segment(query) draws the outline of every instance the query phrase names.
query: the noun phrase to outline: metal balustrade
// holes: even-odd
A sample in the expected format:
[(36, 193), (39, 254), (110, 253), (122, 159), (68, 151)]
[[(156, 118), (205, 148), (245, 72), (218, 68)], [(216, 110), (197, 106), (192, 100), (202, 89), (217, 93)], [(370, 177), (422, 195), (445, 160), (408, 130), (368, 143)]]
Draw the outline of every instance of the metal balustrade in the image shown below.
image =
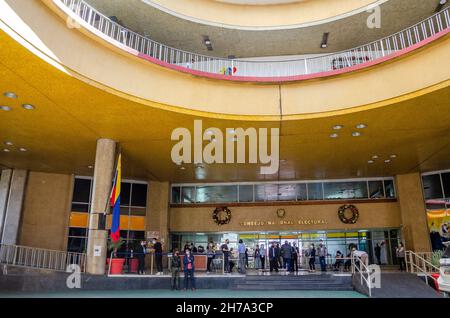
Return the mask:
[(0, 244), (0, 264), (23, 267), (41, 269), (45, 269), (65, 272), (68, 266), (72, 264), (78, 265), (81, 273), (85, 271), (86, 258), (86, 254), (45, 249), (24, 246)]
[(95, 33), (99, 32), (110, 39), (116, 46), (125, 47), (165, 63), (196, 71), (213, 74), (223, 74), (231, 76), (250, 77), (287, 77), (321, 73), (339, 70), (378, 60), (398, 51), (411, 47), (450, 27), (450, 20), (449, 7), (412, 26), (394, 34), (376, 41), (348, 50), (316, 57), (287, 60), (268, 60), (254, 61), (235, 59), (227, 59), (202, 55), (181, 50), (156, 42), (129, 29), (110, 19), (82, 0), (52, 0), (56, 5), (73, 19), (73, 21)]

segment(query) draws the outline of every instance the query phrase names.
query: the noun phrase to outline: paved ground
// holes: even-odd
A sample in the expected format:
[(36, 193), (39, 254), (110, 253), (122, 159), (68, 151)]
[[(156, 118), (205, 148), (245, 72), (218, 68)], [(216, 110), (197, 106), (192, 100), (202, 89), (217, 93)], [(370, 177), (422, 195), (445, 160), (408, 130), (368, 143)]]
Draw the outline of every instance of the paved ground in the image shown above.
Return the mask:
[(207, 289), (209, 290), (183, 291), (159, 290), (140, 290), (118, 291), (83, 291), (57, 292), (32, 293), (28, 292), (0, 292), (0, 298), (367, 298), (363, 295), (352, 291), (245, 291), (221, 290)]

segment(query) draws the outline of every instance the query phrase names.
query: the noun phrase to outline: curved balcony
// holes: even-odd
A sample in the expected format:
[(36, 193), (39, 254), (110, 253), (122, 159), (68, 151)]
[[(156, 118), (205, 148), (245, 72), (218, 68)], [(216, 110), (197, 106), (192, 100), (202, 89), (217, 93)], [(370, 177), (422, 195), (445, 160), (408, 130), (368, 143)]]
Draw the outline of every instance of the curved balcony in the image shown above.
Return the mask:
[(447, 34), (450, 29), (450, 20), (449, 7), (410, 27), (394, 34), (376, 41), (348, 50), (316, 57), (287, 60), (262, 60), (254, 61), (235, 59), (226, 59), (192, 53), (170, 47), (140, 35), (113, 21), (82, 0), (53, 0), (53, 2), (72, 19), (72, 23), (76, 23), (94, 33), (110, 43), (141, 58), (169, 68), (199, 76), (237, 81), (274, 82), (292, 81), (337, 75), (374, 65), (407, 53)]

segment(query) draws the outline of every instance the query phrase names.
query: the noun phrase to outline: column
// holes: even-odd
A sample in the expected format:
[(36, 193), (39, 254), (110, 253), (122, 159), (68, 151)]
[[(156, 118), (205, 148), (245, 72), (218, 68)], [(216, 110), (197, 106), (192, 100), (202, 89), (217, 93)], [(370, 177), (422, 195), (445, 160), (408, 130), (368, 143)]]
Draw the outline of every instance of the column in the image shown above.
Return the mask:
[(3, 230), (4, 222), (5, 218), (9, 192), (10, 184), (12, 173), (12, 169), (6, 169), (1, 171), (0, 184), (0, 239), (1, 241)]
[(87, 265), (86, 269), (87, 273), (99, 275), (105, 274), (105, 266), (107, 254), (107, 237), (108, 233), (106, 229), (99, 229), (99, 214), (103, 214), (109, 206), (108, 202), (112, 185), (115, 160), (115, 151), (116, 145), (115, 141), (108, 139), (99, 139), (97, 143), (93, 183), (92, 188), (92, 196), (89, 220), (88, 245), (87, 250)]
[[(17, 242), (19, 231), (19, 227), (21, 219), (22, 209), (25, 190), (27, 178), (27, 170), (20, 170), (16, 169), (12, 171), (12, 172), (6, 206), (6, 211), (3, 223), (2, 239), (1, 240), (3, 244), (15, 245)], [(3, 178), (3, 172), (2, 175)]]
[(148, 211), (146, 219), (146, 224), (147, 230), (152, 231), (158, 231), (160, 234), (160, 238), (163, 244), (163, 248), (165, 252), (169, 250), (169, 191), (170, 187), (168, 182), (160, 182), (150, 181), (148, 189)]
[(417, 252), (427, 252), (431, 251), (431, 245), (429, 235), (429, 231), (427, 223), (425, 203), (424, 200), (420, 173), (409, 173), (411, 174), (396, 175), (396, 182), (397, 196), (399, 201), (401, 213), (403, 238), (405, 242), (405, 249)]

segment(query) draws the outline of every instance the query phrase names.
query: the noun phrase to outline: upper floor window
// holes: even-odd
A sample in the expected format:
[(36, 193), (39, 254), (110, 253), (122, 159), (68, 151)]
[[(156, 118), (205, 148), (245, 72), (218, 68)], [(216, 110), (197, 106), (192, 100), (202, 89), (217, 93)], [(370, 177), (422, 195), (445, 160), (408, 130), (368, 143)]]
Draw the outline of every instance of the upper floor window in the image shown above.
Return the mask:
[(386, 198), (391, 199), (396, 197), (393, 178), (377, 178), (373, 179), (347, 180), (302, 182), (291, 182), (257, 183), (253, 184), (247, 183), (223, 184), (188, 184), (172, 185), (171, 196), (171, 204), (177, 204), (227, 203), (242, 202), (263, 202), (286, 201), (325, 200), (373, 199), (382, 199)]

